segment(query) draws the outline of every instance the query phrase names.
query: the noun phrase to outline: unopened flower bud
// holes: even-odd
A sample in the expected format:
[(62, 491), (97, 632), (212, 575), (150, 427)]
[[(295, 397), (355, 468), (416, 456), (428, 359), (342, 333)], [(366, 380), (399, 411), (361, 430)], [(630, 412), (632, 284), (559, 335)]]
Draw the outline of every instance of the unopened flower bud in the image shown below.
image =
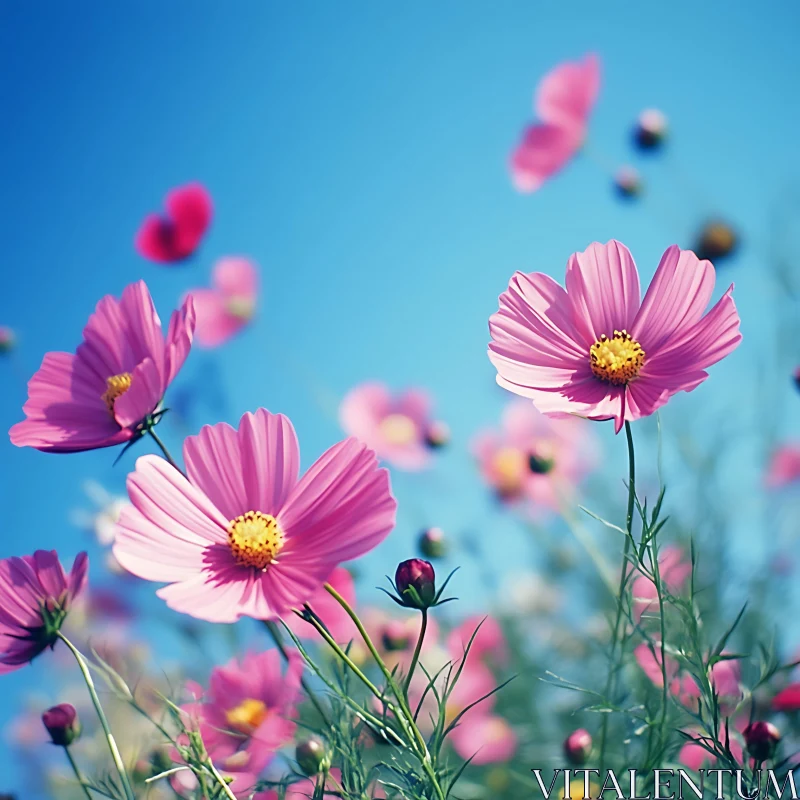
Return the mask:
[(425, 432), (425, 440), (428, 447), (432, 449), (438, 449), (447, 445), (450, 440), (450, 430), (448, 425), (441, 421), (435, 421), (429, 424)]
[(0, 326), (0, 354), (8, 353), (14, 348), (16, 341), (15, 335), (12, 329), (7, 326)]
[(528, 456), (528, 468), (533, 474), (540, 475), (545, 475), (550, 473), (555, 465), (554, 458), (532, 453)]
[(712, 220), (704, 225), (698, 235), (694, 250), (699, 259), (706, 259), (713, 262), (718, 261), (732, 254), (738, 246), (738, 237), (734, 229), (724, 221), (718, 220)]
[(642, 184), (640, 176), (637, 170), (629, 166), (622, 166), (616, 173), (614, 177), (614, 185), (617, 192), (620, 196), (627, 199), (635, 197), (642, 193)]
[(592, 749), (592, 738), (588, 731), (584, 729), (577, 729), (570, 734), (563, 743), (564, 754), (569, 763), (576, 766), (581, 766), (586, 763)]
[(408, 648), (411, 642), (411, 638), (407, 628), (401, 621), (391, 621), (382, 627), (381, 636), (381, 643), (384, 649), (388, 652), (396, 652), (404, 650)]
[(779, 730), (773, 724), (763, 721), (756, 721), (747, 726), (743, 733), (748, 752), (757, 761), (769, 760), (774, 754), (781, 737)]
[(441, 558), (446, 554), (447, 548), (447, 543), (443, 531), (437, 527), (433, 527), (425, 530), (421, 533), (419, 540), (419, 551), (426, 557), (432, 559)]
[(795, 369), (793, 376), (793, 379), (796, 387), (800, 390), (800, 366)]
[(663, 144), (667, 133), (667, 120), (663, 112), (656, 109), (647, 109), (640, 114), (633, 132), (634, 143), (640, 150), (656, 150)]
[(327, 750), (322, 740), (316, 737), (310, 737), (298, 743), (296, 747), (295, 756), (298, 765), (303, 773), (310, 777), (318, 774), (324, 766), (328, 758)]
[(42, 715), (42, 721), (50, 736), (53, 744), (65, 747), (73, 743), (80, 736), (81, 727), (76, 710), (71, 704), (63, 703), (46, 710)]
[(436, 594), (435, 583), (435, 571), (431, 563), (422, 559), (410, 559), (401, 563), (396, 570), (395, 583), (398, 593), (406, 606), (422, 610), (430, 607), (434, 602)]

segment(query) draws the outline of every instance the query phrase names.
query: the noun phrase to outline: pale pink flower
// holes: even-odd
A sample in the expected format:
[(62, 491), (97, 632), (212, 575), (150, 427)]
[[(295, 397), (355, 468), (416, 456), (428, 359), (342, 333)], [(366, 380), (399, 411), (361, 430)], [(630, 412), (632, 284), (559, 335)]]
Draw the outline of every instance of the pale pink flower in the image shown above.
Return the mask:
[[(660, 576), (663, 583), (671, 594), (679, 594), (682, 590), (692, 571), (692, 564), (685, 559), (685, 553), (677, 546), (667, 546), (662, 549), (658, 559)], [(634, 620), (638, 623), (644, 614), (659, 614), (658, 594), (655, 584), (646, 576), (641, 574), (632, 582), (633, 612)]]
[(549, 178), (563, 168), (582, 146), (586, 137), (589, 116), (596, 100), (600, 83), (600, 65), (596, 56), (588, 55), (580, 62), (565, 62), (550, 71), (539, 84), (536, 97), (536, 111), (541, 122), (527, 127), (519, 144), (512, 154), (510, 161), (511, 174), (515, 187), (522, 192), (534, 192)]
[(800, 443), (791, 443), (782, 444), (772, 454), (765, 478), (765, 483), (768, 488), (775, 489), (800, 481)]
[(431, 443), (428, 438), (429, 429), (435, 428), (436, 423), (431, 417), (431, 401), (427, 393), (419, 389), (411, 389), (394, 396), (383, 383), (369, 382), (357, 386), (348, 392), (340, 406), (340, 422), (346, 433), (359, 439), (375, 451), (378, 457), (401, 469), (413, 471), (422, 469), (429, 465), (431, 457)]
[(606, 244), (595, 243), (569, 258), (566, 275), (566, 290), (544, 273), (514, 274), (507, 291), (500, 296), (500, 310), (490, 318), (489, 357), (498, 372), (497, 383), (513, 393), (529, 398), (542, 413), (553, 416), (572, 414), (596, 420), (614, 419), (617, 433), (625, 423), (652, 414), (679, 391), (691, 391), (709, 377), (705, 369), (731, 353), (741, 340), (739, 318), (732, 296), (733, 285), (705, 316), (716, 278), (712, 264), (674, 246), (667, 248), (642, 302), (637, 268), (627, 247), (613, 240)]
[(491, 616), (477, 614), (469, 616), (458, 626), (449, 633), (447, 640), (447, 648), (452, 656), (463, 657), (468, 644), (472, 641), (468, 657), (493, 665), (504, 665), (508, 662), (509, 654), (508, 644), (499, 622)]
[(197, 701), (182, 707), (192, 726), (200, 732), (205, 746), (214, 763), (226, 772), (257, 775), (266, 767), (280, 748), (292, 740), (296, 726), (293, 720), (299, 696), (303, 662), (298, 652), (290, 651), (285, 674), (283, 670), (283, 659), (276, 649), (255, 654), (250, 652), (239, 661), (235, 659), (212, 671), (207, 694), (198, 695)]
[(382, 541), (394, 527), (396, 503), (391, 494), (388, 471), (379, 468), (374, 453), (353, 437), (332, 446), (299, 478), (299, 446), (289, 419), (262, 409), (242, 416), (238, 431), (224, 423), (204, 427), (199, 434), (184, 440), (185, 476), (161, 457), (141, 456), (126, 483), (133, 508), (123, 511), (113, 551), (121, 565), (143, 579), (170, 583), (156, 592), (172, 609), (209, 621), (230, 623), (243, 615), (261, 619), (277, 619), (310, 600), (339, 563), (362, 556)]
[(193, 306), (190, 298), (172, 315), (166, 337), (145, 283), (140, 281), (125, 288), (120, 299), (109, 295), (101, 299), (83, 331), (83, 342), (74, 354), (59, 352), (47, 353), (38, 372), (29, 380), (27, 401), (23, 409), (27, 419), (11, 427), (10, 437), (13, 444), (51, 452), (75, 452), (116, 445), (141, 434), (141, 425), (159, 406), (167, 388), (181, 368), (190, 350), (195, 322)]
[(565, 496), (569, 495), (594, 464), (596, 447), (593, 433), (587, 424), (577, 419), (548, 419), (529, 402), (523, 399), (516, 399), (507, 405), (503, 413), (501, 431), (484, 430), (473, 439), (472, 446), (482, 477), (497, 493), (500, 498), (510, 502), (527, 498), (537, 509), (544, 508), (556, 511), (562, 507)]
[(195, 333), (198, 344), (203, 347), (213, 348), (221, 345), (237, 333), (250, 322), (255, 313), (258, 290), (258, 271), (250, 260), (239, 257), (227, 257), (217, 262), (212, 272), (212, 288), (199, 288), (189, 291), (193, 298), (197, 320)]
[(55, 551), (36, 550), (32, 556), (12, 557), (0, 560), (0, 673), (10, 672), (30, 662), (45, 649), (55, 645), (58, 632), (74, 602), (86, 585), (88, 562), (86, 553), (79, 554), (75, 559), (70, 574), (66, 575)]

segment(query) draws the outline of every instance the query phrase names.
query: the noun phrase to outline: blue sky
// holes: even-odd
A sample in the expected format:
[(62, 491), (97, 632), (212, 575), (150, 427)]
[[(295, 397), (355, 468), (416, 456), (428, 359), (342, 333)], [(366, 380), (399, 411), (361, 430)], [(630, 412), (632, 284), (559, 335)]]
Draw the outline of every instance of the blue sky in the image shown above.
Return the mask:
[[(741, 511), (740, 526), (763, 509), (755, 491), (761, 455), (748, 448), (747, 431), (756, 416), (757, 371), (774, 333), (774, 290), (763, 277), (775, 203), (799, 179), (796, 144), (800, 107), (794, 100), (800, 62), (796, 41), (800, 11), (794, 2), (674, 4), (523, 3), (290, 4), (243, 2), (235, 6), (183, 0), (168, 3), (62, 5), (5, 4), (0, 39), (6, 121), (3, 132), (4, 291), (0, 295), (0, 322), (16, 329), (21, 343), (13, 358), (1, 363), (0, 421), (6, 429), (20, 418), (25, 384), (47, 350), (72, 350), (97, 299), (145, 278), (164, 320), (187, 288), (205, 283), (216, 257), (246, 253), (261, 266), (263, 293), (258, 319), (248, 331), (215, 354), (194, 352), (182, 375), (184, 390), (209, 374), (220, 380), (224, 404), (198, 404), (190, 426), (238, 417), (260, 406), (289, 414), (298, 430), (305, 465), (339, 437), (335, 403), (351, 385), (368, 378), (430, 387), (455, 442), (431, 477), (397, 476), (401, 508), (397, 532), (365, 566), (370, 587), (412, 550), (418, 527), (435, 523), (451, 531), (496, 531), (495, 567), (510, 565), (525, 542), (511, 521), (494, 521), (465, 452), (473, 431), (496, 418), (504, 402), (485, 354), (488, 318), (514, 269), (541, 270), (561, 279), (568, 255), (595, 240), (620, 239), (630, 246), (646, 279), (669, 244), (689, 246), (694, 228), (707, 214), (723, 213), (738, 225), (745, 241), (739, 255), (719, 272), (720, 288), (734, 279), (746, 342), (695, 395), (679, 398), (665, 411), (664, 424), (678, 430), (704, 419), (703, 431), (743, 430), (740, 463), (726, 471), (730, 503)], [(0, 440), (4, 520), (0, 557), (53, 546), (70, 559), (88, 540), (68, 521), (68, 510), (84, 503), (80, 485), (90, 477), (119, 492), (134, 454), (112, 468), (112, 451), (56, 457), (16, 448)], [(508, 178), (505, 159), (531, 114), (534, 84), (552, 65), (591, 51), (600, 54), (604, 77), (586, 152), (534, 197), (515, 194)], [(157, 209), (169, 187), (197, 179), (208, 185), (217, 207), (213, 226), (198, 256), (185, 266), (165, 270), (141, 259), (132, 248), (133, 234), (145, 213)], [(647, 106), (661, 107), (669, 116), (672, 138), (664, 156), (644, 159), (629, 150), (629, 124)], [(643, 171), (648, 191), (642, 203), (622, 204), (610, 191), (608, 168), (631, 161)], [(790, 383), (777, 381), (767, 395), (786, 412), (776, 423), (780, 432), (799, 434)], [(3, 678), (0, 724), (18, 708), (15, 694), (33, 683), (32, 671)], [(603, 425), (609, 475), (621, 474), (622, 443)], [(175, 451), (185, 431), (168, 419), (160, 430)]]

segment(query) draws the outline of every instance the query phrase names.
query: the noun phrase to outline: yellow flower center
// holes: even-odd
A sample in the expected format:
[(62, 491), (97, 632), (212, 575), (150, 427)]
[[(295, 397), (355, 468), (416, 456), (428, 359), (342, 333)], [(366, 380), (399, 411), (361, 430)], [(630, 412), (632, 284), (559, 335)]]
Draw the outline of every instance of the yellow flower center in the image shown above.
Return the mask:
[(230, 521), (228, 531), (228, 541), (234, 557), (240, 564), (265, 571), (270, 564), (274, 562), (284, 543), (284, 534), (273, 516), (256, 511), (251, 511)]
[(498, 489), (503, 492), (513, 493), (521, 487), (525, 470), (525, 455), (519, 448), (507, 446), (498, 449), (492, 458), (492, 469)]
[(255, 311), (255, 304), (252, 299), (245, 297), (237, 297), (235, 296), (228, 299), (226, 303), (226, 308), (229, 313), (234, 316), (245, 321), (251, 319)]
[(126, 372), (106, 378), (107, 389), (101, 396), (109, 411), (113, 416), (115, 400), (130, 389), (132, 377), (130, 373)]
[(604, 381), (616, 385), (625, 385), (637, 377), (645, 361), (645, 353), (638, 342), (629, 335), (626, 330), (614, 331), (614, 337), (610, 339), (604, 334), (590, 347), (590, 362), (592, 371), (595, 376)]
[(386, 416), (380, 423), (380, 432), (389, 444), (400, 446), (410, 444), (417, 438), (417, 426), (411, 418), (403, 414), (397, 413), (393, 413)]
[(268, 709), (264, 702), (259, 700), (250, 698), (243, 701), (235, 707), (226, 711), (225, 716), (228, 723), (232, 729), (240, 733), (247, 734), (251, 734), (261, 725), (268, 715)]
[[(585, 784), (583, 779), (575, 779), (570, 782), (569, 787), (568, 800), (583, 800), (587, 797), (591, 798), (598, 797), (599, 788), (595, 783), (590, 781), (589, 786), (589, 794), (585, 796)], [(559, 796), (563, 800), (567, 799), (562, 786)]]

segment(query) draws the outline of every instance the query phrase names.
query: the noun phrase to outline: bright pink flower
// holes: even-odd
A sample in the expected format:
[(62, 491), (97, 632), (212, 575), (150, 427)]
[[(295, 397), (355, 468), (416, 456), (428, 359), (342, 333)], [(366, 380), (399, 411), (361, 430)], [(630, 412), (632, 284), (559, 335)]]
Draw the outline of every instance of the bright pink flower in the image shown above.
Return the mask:
[(546, 180), (562, 169), (583, 145), (586, 135), (589, 116), (596, 100), (600, 83), (600, 66), (596, 56), (588, 55), (580, 62), (566, 62), (553, 69), (542, 79), (537, 90), (536, 111), (542, 123), (527, 126), (520, 143), (512, 154), (510, 164), (512, 179), (517, 189), (522, 192), (535, 192)]
[(385, 385), (378, 383), (364, 383), (354, 388), (345, 396), (340, 408), (340, 422), (345, 432), (358, 438), (375, 451), (378, 457), (399, 468), (412, 471), (422, 469), (430, 464), (431, 449), (427, 439), (428, 429), (435, 424), (430, 417), (431, 400), (423, 390), (411, 389), (394, 397)]
[[(358, 637), (358, 633), (351, 619), (342, 607), (322, 585), (306, 602), (324, 624), (335, 641), (344, 646)], [(351, 608), (355, 607), (356, 602), (354, 581), (349, 570), (343, 567), (336, 567), (330, 575), (327, 582), (339, 593)], [(292, 613), (284, 621), (298, 638), (311, 638), (319, 642), (319, 635), (314, 627)]]
[(767, 487), (774, 489), (780, 488), (800, 480), (800, 443), (787, 443), (777, 448), (772, 454), (765, 478), (765, 483)]
[(534, 510), (547, 509), (556, 511), (562, 507), (565, 498), (592, 467), (595, 459), (595, 443), (593, 433), (585, 422), (573, 418), (556, 420), (545, 417), (528, 400), (516, 399), (507, 405), (503, 413), (501, 431), (483, 431), (476, 436), (472, 443), (472, 450), (477, 460), (483, 478), (503, 500), (510, 502), (525, 498), (531, 502)]
[(296, 651), (290, 651), (288, 665), (284, 675), (282, 657), (276, 649), (259, 653), (245, 655), (240, 662), (233, 659), (224, 666), (215, 668), (210, 677), (208, 693), (183, 709), (200, 731), (205, 746), (214, 763), (227, 772), (256, 775), (263, 770), (281, 747), (291, 741), (296, 727), (293, 719), (298, 698), (303, 665), (302, 658)]
[(11, 427), (10, 437), (13, 444), (51, 452), (75, 452), (116, 445), (128, 441), (141, 432), (140, 425), (160, 404), (167, 388), (182, 367), (191, 345), (195, 321), (193, 306), (190, 299), (171, 317), (166, 339), (146, 284), (140, 281), (125, 288), (120, 299), (108, 295), (100, 301), (83, 331), (83, 341), (74, 355), (60, 352), (47, 352), (39, 370), (28, 383), (28, 399), (23, 409), (27, 419)]
[[(692, 571), (691, 563), (684, 560), (684, 553), (680, 548), (673, 546), (667, 546), (662, 549), (658, 559), (661, 580), (666, 586), (669, 592), (674, 595), (681, 592)], [(658, 615), (659, 611), (657, 590), (655, 584), (646, 575), (640, 575), (632, 583), (633, 610), (634, 620), (638, 623), (644, 614), (653, 615)]]
[(135, 238), (135, 245), (138, 252), (144, 257), (159, 263), (172, 263), (181, 261), (191, 255), (198, 247), (211, 221), (213, 211), (211, 197), (207, 190), (200, 183), (192, 183), (170, 190), (165, 199), (166, 214), (162, 216), (157, 214), (151, 214), (146, 217)]
[(54, 646), (57, 633), (73, 603), (85, 587), (88, 565), (87, 553), (80, 553), (74, 561), (70, 575), (66, 575), (55, 551), (37, 550), (32, 556), (12, 557), (0, 560), (0, 673), (12, 671), (30, 662), (46, 648)]
[(447, 639), (447, 648), (452, 657), (462, 658), (474, 633), (469, 653), (469, 658), (491, 664), (506, 665), (509, 656), (508, 645), (500, 625), (495, 618), (485, 615), (478, 614), (467, 617), (459, 626), (452, 630)]
[[(314, 795), (316, 782), (315, 778), (306, 778), (295, 782), (286, 787), (284, 800), (310, 800)], [(342, 778), (340, 769), (335, 768), (330, 770), (330, 775), (332, 779), (327, 782), (323, 796), (324, 800), (339, 798), (337, 787), (341, 785)], [(255, 794), (251, 800), (279, 800), (279, 794), (274, 788)], [(377, 794), (372, 797), (386, 796)]]
[(229, 339), (250, 322), (255, 313), (258, 288), (258, 273), (256, 267), (249, 260), (239, 257), (228, 257), (217, 262), (212, 273), (212, 289), (199, 288), (191, 290), (197, 318), (196, 333), (197, 342), (202, 346), (211, 348), (219, 346)]
[(209, 621), (230, 623), (243, 615), (261, 619), (277, 619), (310, 600), (339, 563), (362, 556), (382, 541), (394, 527), (396, 503), (391, 494), (388, 471), (379, 468), (374, 453), (352, 437), (333, 446), (299, 479), (299, 446), (289, 419), (260, 410), (242, 415), (238, 431), (224, 423), (204, 427), (198, 435), (186, 438), (183, 451), (187, 477), (158, 456), (141, 456), (127, 482), (132, 508), (123, 510), (113, 552), (122, 566), (143, 579), (170, 583), (156, 592), (172, 609)]
[(597, 420), (614, 419), (617, 433), (626, 422), (650, 415), (679, 391), (692, 391), (709, 376), (705, 369), (731, 353), (740, 342), (739, 317), (729, 289), (707, 315), (703, 315), (714, 288), (715, 274), (712, 264), (674, 246), (666, 250), (642, 302), (640, 296), (638, 271), (628, 248), (613, 240), (606, 244), (594, 243), (584, 252), (571, 255), (567, 266), (566, 290), (544, 273), (516, 274), (500, 298), (500, 310), (490, 318), (489, 358), (498, 371), (497, 384), (532, 401), (542, 413), (553, 416), (571, 414)]
[(800, 710), (800, 682), (791, 684), (776, 694), (772, 701), (772, 708), (776, 711), (795, 711)]

